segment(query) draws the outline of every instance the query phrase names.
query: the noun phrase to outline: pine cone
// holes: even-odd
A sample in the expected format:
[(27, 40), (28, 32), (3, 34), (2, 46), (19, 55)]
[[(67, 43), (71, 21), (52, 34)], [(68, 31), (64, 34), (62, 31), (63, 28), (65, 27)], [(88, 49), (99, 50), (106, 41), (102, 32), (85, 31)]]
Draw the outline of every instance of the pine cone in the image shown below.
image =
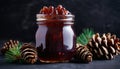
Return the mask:
[(26, 63), (31, 63), (32, 64), (36, 62), (37, 60), (37, 52), (35, 46), (34, 46), (30, 43), (24, 43), (22, 46), (21, 51), (21, 55), (23, 59), (24, 59)]
[(95, 33), (97, 34), (94, 34), (92, 38), (87, 45), (87, 46), (92, 53), (94, 57), (92, 58), (99, 59), (113, 59), (115, 55), (116, 55), (120, 52), (118, 52), (120, 49), (118, 46), (117, 42), (115, 42), (119, 39), (116, 38), (116, 35), (111, 35), (110, 33), (106, 34), (102, 34), (104, 35), (101, 37), (100, 37), (99, 33)]
[(83, 62), (91, 62), (92, 60), (92, 54), (87, 47), (88, 46), (83, 46), (79, 44), (76, 44), (77, 48), (75, 49), (77, 49), (75, 54), (75, 58)]
[(4, 43), (3, 47), (1, 49), (1, 53), (4, 55), (6, 52), (7, 51), (11, 48), (13, 48), (19, 45), (20, 42), (16, 40), (9, 40), (9, 41)]
[(118, 54), (120, 54), (120, 40), (119, 39), (115, 42), (118, 42), (115, 44), (119, 47), (118, 51)]

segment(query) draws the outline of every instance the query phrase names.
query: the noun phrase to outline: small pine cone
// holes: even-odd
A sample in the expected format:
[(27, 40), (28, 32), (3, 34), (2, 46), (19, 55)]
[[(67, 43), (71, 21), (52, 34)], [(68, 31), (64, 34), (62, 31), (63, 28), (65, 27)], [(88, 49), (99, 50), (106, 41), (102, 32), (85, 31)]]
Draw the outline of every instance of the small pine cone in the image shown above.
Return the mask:
[(31, 63), (32, 64), (36, 62), (37, 60), (37, 52), (35, 46), (34, 46), (30, 43), (25, 43), (22, 45), (21, 52), (21, 56), (23, 60), (25, 60), (26, 63)]
[(7, 51), (11, 48), (13, 48), (19, 45), (20, 42), (16, 40), (9, 40), (9, 41), (4, 43), (3, 46), (0, 51), (2, 51), (0, 52), (4, 55), (6, 52)]
[(97, 34), (94, 34), (92, 38), (87, 45), (87, 46), (92, 53), (93, 54), (93, 58), (98, 59), (113, 59), (115, 55), (117, 55), (119, 50), (120, 50), (120, 48), (118, 46), (117, 41), (116, 43), (117, 40), (116, 35), (111, 35), (110, 33), (106, 34), (102, 34), (104, 35), (101, 37), (100, 37), (99, 33), (95, 33)]
[(76, 47), (76, 49), (75, 58), (83, 62), (87, 62), (87, 63), (92, 61), (92, 54), (87, 47), (88, 46), (83, 46), (79, 44), (76, 44), (77, 49)]

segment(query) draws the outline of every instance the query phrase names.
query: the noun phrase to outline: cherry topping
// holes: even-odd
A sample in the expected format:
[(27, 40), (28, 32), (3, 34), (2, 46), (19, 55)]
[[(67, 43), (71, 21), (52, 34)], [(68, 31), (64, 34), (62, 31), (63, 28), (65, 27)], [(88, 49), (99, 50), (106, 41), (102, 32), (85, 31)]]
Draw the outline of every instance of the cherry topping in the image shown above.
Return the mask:
[(58, 6), (54, 8), (53, 6), (49, 6), (49, 7), (44, 6), (40, 11), (40, 14), (43, 14), (54, 15), (52, 14), (57, 15), (67, 15), (71, 13), (62, 6), (63, 5), (58, 5)]

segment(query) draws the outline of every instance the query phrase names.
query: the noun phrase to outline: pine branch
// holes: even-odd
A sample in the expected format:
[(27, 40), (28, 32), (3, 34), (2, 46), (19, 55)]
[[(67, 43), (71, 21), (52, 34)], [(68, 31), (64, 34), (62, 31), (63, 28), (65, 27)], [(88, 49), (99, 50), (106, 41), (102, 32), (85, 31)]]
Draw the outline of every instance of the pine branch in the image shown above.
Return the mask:
[(88, 43), (89, 41), (92, 37), (94, 33), (94, 31), (92, 29), (88, 28), (87, 29), (83, 29), (83, 31), (77, 38), (77, 43), (79, 43), (83, 45), (89, 44)]
[(21, 61), (21, 56), (20, 49), (22, 45), (20, 42), (18, 45), (14, 46), (14, 47), (9, 49), (5, 54), (5, 58), (6, 62), (12, 62)]

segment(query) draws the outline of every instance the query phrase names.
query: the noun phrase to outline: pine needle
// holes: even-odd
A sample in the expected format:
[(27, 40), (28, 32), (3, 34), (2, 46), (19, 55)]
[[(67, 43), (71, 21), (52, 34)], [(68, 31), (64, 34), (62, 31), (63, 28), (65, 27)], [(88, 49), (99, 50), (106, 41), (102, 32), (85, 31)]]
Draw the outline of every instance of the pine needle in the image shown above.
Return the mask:
[(94, 33), (94, 31), (92, 29), (88, 28), (87, 29), (83, 29), (83, 31), (77, 38), (77, 43), (79, 43), (83, 45), (89, 44), (88, 43), (89, 41), (92, 37)]
[(17, 46), (13, 46), (15, 47), (9, 49), (5, 54), (5, 58), (6, 62), (14, 62), (19, 61), (21, 56), (20, 49), (22, 45), (20, 42)]

